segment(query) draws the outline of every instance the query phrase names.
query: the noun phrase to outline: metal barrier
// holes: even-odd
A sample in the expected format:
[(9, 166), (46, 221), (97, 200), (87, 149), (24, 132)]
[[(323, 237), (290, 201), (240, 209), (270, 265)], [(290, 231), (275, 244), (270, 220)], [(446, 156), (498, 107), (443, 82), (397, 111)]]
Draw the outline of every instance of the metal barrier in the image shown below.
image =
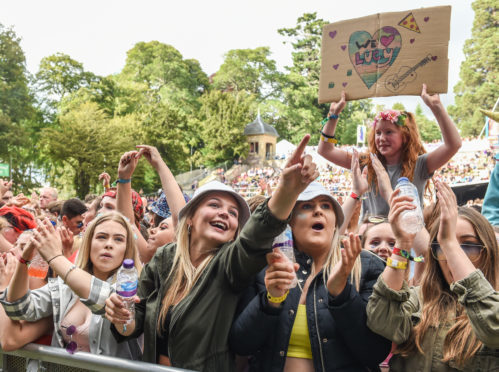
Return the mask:
[(85, 352), (78, 352), (72, 355), (67, 353), (66, 349), (34, 344), (29, 344), (24, 347), (15, 351), (9, 352), (3, 351), (0, 347), (0, 372), (22, 372), (26, 371), (27, 365), (27, 359), (38, 360), (43, 361), (44, 368), (43, 371), (52, 372), (77, 372), (94, 371), (113, 372), (122, 371), (153, 372), (188, 372), (187, 370), (176, 368), (157, 365), (149, 363), (93, 354)]

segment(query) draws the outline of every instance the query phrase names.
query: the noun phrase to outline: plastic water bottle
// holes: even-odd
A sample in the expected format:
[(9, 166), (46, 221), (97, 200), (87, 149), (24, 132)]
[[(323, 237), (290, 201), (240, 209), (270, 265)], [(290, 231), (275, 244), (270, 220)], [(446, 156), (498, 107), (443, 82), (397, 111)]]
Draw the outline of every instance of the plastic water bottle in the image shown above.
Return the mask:
[[(273, 240), (272, 248), (279, 248), (282, 254), (288, 258), (292, 263), (296, 262), (294, 254), (293, 241), (291, 226), (287, 225), (285, 230)], [(294, 278), (289, 288), (294, 288), (297, 284), (297, 280), (296, 273), (294, 273)]]
[(397, 182), (396, 189), (400, 189), (400, 196), (409, 196), (413, 198), (412, 202), (416, 207), (415, 209), (403, 211), (400, 218), (401, 218), (400, 225), (403, 230), (410, 234), (414, 234), (420, 231), (424, 225), (423, 215), (421, 209), (419, 197), (417, 189), (414, 184), (409, 181), (407, 177), (400, 177)]
[(134, 259), (124, 259), (122, 266), (118, 271), (117, 276), (117, 293), (122, 299), (125, 305), (125, 307), (131, 314), (131, 318), (127, 321), (127, 325), (131, 323), (135, 317), (133, 296), (135, 296), (137, 292), (138, 282), (138, 273), (134, 265)]

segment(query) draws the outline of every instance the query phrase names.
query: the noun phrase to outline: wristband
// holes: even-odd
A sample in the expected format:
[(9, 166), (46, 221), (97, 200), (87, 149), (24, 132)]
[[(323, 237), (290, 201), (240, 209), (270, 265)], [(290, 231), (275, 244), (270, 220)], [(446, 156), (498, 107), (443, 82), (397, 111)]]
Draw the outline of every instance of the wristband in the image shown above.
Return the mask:
[(338, 142), (337, 139), (333, 138), (327, 138), (323, 135), (321, 135), (320, 139), (324, 142), (326, 142), (336, 144)]
[(395, 247), (394, 246), (392, 253), (396, 255), (400, 256), (412, 261), (417, 262), (424, 262), (424, 258), (423, 256), (419, 256), (415, 257), (411, 256), (409, 252), (405, 250)]
[(272, 303), (279, 304), (283, 302), (287, 297), (288, 293), (289, 295), (289, 289), (283, 296), (279, 297), (275, 297), (271, 296), (269, 292), (267, 292), (267, 297), (268, 301)]
[(64, 282), (65, 284), (67, 279), (67, 278), (70, 273), (77, 268), (76, 265), (73, 264), (68, 270), (65, 275), (63, 280)]
[(339, 115), (332, 113), (333, 114), (329, 115), (329, 119), (331, 120), (334, 119), (338, 119), (339, 117)]
[(407, 269), (407, 261), (401, 261), (395, 260), (390, 257), (388, 257), (387, 260), (387, 266), (391, 267), (391, 268), (404, 270)]
[(351, 197), (356, 200), (360, 200), (360, 196), (353, 192), (351, 192), (350, 197)]
[(118, 179), (114, 182), (119, 183), (120, 183), (124, 184), (132, 182), (131, 181), (131, 179), (119, 179), (121, 178)]
[(47, 264), (50, 264), (51, 261), (58, 257), (63, 256), (63, 254), (59, 254), (57, 255), (56, 255), (47, 261)]
[(29, 260), (26, 260), (20, 256), (18, 259), (18, 261), (22, 264), (26, 264), (24, 265), (29, 266), (30, 262)]

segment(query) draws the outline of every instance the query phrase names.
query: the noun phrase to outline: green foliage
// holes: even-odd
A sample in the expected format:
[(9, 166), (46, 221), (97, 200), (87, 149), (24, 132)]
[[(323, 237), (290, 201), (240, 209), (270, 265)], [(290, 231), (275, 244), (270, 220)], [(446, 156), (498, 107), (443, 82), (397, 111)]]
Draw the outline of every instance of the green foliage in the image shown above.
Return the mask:
[(373, 106), (370, 100), (349, 101), (340, 116), (335, 134), (340, 144), (344, 145), (347, 144), (356, 144), (357, 138), (357, 125), (365, 125), (368, 130), (372, 121), (372, 115), (371, 113)]
[(269, 47), (260, 47), (255, 49), (240, 49), (232, 50), (226, 53), (224, 62), (217, 73), (213, 76), (213, 85), (215, 89), (237, 93), (243, 91), (254, 94), (261, 101), (277, 95), (279, 91), (280, 74), (277, 70), (275, 61), (269, 58), (271, 53)]
[(479, 134), (484, 124), (483, 116), (478, 109), (492, 109), (499, 96), (499, 51), (497, 47), (499, 43), (499, 19), (498, 4), (496, 0), (475, 0), (472, 5), (475, 13), (471, 39), (466, 40), (463, 50), (466, 58), (461, 65), (460, 75), (461, 79), (454, 88), (455, 98), (455, 105), (448, 108), (450, 114), (461, 130), (461, 136), (475, 136)]
[(435, 120), (430, 120), (424, 115), (423, 110), (419, 103), (416, 108), (414, 113), (416, 122), (420, 133), (421, 138), (423, 142), (431, 142), (435, 140), (441, 140), (441, 132), (439, 127)]
[(397, 102), (393, 104), (392, 108), (393, 110), (406, 111), (405, 106), (401, 103), (399, 102)]
[(204, 143), (198, 163), (213, 165), (224, 161), (246, 156), (248, 151), (248, 145), (243, 133), (245, 126), (254, 119), (251, 109), (255, 99), (255, 97), (244, 92), (235, 94), (217, 91), (212, 91), (201, 98), (201, 106), (199, 122), (201, 137)]
[(98, 182), (98, 175), (105, 170), (110, 170), (109, 174), (114, 174), (121, 155), (134, 147), (134, 138), (136, 134), (133, 129), (138, 123), (131, 117), (127, 117), (110, 119), (95, 103), (89, 102), (71, 110), (59, 117), (59, 127), (47, 128), (43, 130), (42, 143), (46, 152), (55, 165), (61, 168), (67, 166), (71, 170), (72, 184), (79, 198), (83, 198)]

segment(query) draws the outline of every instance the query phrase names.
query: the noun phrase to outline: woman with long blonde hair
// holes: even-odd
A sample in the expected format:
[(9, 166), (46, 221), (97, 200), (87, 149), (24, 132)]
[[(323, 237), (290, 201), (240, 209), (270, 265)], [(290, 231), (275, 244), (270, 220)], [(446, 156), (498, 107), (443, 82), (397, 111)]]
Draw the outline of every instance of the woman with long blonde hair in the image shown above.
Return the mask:
[[(47, 218), (39, 225), (30, 242), (25, 246), (9, 286), (0, 299), (7, 315), (12, 319), (34, 321), (50, 316), (54, 324), (54, 331), (51, 346), (64, 347), (71, 353), (82, 351), (131, 359), (140, 359), (141, 353), (139, 343), (135, 340), (119, 345), (111, 334), (109, 321), (102, 317), (105, 300), (111, 293), (116, 280), (116, 273), (125, 258), (133, 259), (139, 272), (141, 268), (132, 227), (123, 215), (115, 212), (98, 216), (92, 221), (85, 231), (76, 264), (71, 263), (63, 254), (62, 244), (59, 233)], [(59, 277), (49, 279), (49, 283), (43, 287), (29, 292), (27, 269), (35, 248)], [(94, 309), (102, 309), (101, 314), (91, 314)]]
[(430, 249), (425, 258), (426, 263), (420, 287), (409, 287), (403, 279), (408, 262), (403, 251), (409, 251), (415, 235), (405, 233), (399, 226), (400, 213), (414, 208), (408, 196), (400, 196), (397, 189), (391, 199), (390, 221), (397, 240), (396, 247), (387, 263), (387, 267), (376, 284), (368, 305), (368, 325), (375, 332), (391, 340), (398, 345), (390, 362), (390, 371), (409, 371), (413, 370), (436, 371), (474, 371), (478, 370), (491, 371), (499, 368), (499, 292), (498, 247), (492, 227), (482, 215), (470, 208), (457, 207), (455, 195), (447, 184), (437, 180), (436, 185), (440, 206), (440, 217), (432, 226), (430, 231), (431, 241)]
[[(237, 354), (251, 356), (250, 371), (271, 371), (302, 372), (343, 370), (348, 371), (359, 371), (376, 370), (378, 365), (390, 352), (390, 342), (369, 330), (366, 324), (366, 306), (374, 283), (384, 267), (380, 260), (369, 253), (361, 251), (360, 239), (350, 233), (343, 243), (344, 249), (340, 247), (340, 228), (344, 223), (345, 217), (341, 206), (322, 185), (314, 181), (300, 194), (294, 207), (290, 222), (297, 265), (297, 286), (289, 288), (295, 275), (293, 264), (276, 248), (273, 253), (268, 255), (268, 267), (258, 275), (253, 290), (253, 297), (235, 321), (231, 332), (230, 345)], [(361, 175), (355, 155), (352, 161), (354, 186), (353, 193), (360, 196), (367, 188), (367, 181), (361, 188), (356, 180)], [(244, 298), (251, 298), (251, 290)]]
[(285, 228), (287, 219), (299, 194), (318, 174), (310, 156), (303, 156), (303, 152), (310, 137), (306, 135), (282, 172), (280, 183), (270, 199), (259, 207), (251, 217), (246, 201), (229, 187), (219, 182), (210, 182), (197, 189), (193, 197), (180, 211), (176, 242), (159, 248), (153, 258), (145, 267), (140, 278), (136, 301), (135, 317), (127, 324), (131, 314), (126, 310), (118, 296), (114, 293), (106, 302), (106, 316), (113, 324), (113, 332), (119, 340), (137, 337), (144, 333), (144, 360), (193, 370), (212, 371), (230, 371), (234, 369), (234, 356), (229, 349), (228, 337), (239, 296), (250, 283), (253, 276), (265, 266), (265, 255), (270, 251), (273, 238)]

